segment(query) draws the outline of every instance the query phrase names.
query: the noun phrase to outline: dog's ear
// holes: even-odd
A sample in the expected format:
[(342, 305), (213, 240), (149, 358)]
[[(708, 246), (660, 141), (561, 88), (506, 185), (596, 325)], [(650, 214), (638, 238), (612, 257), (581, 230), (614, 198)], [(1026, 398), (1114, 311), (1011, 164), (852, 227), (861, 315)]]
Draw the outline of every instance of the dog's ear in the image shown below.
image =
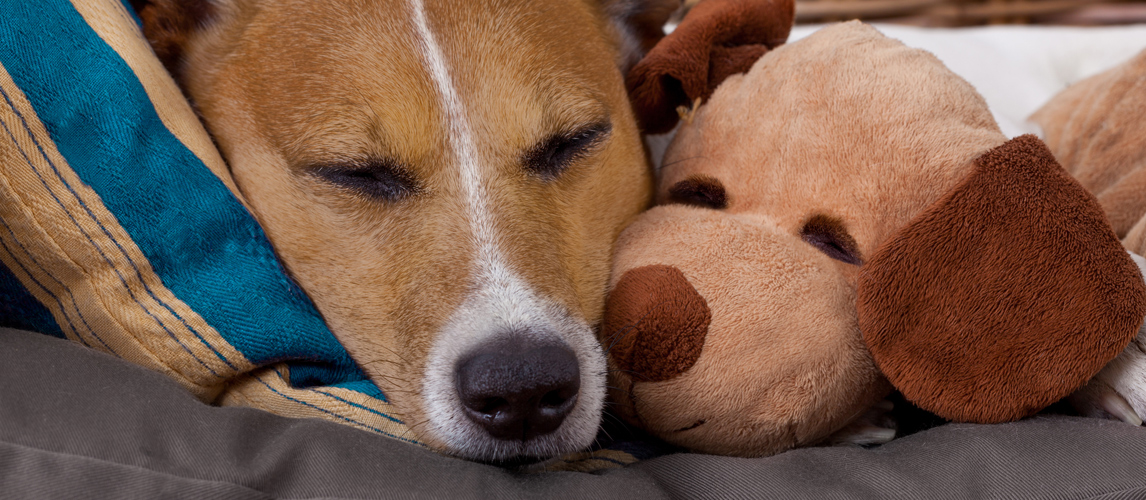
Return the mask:
[(157, 56), (171, 74), (179, 81), (180, 65), (183, 54), (183, 48), (192, 34), (209, 23), (215, 14), (215, 6), (212, 0), (131, 0), (131, 5), (141, 20), (143, 33)]
[(684, 6), (684, 0), (602, 0), (606, 14), (615, 26), (620, 38), (620, 51), (618, 64), (624, 74), (628, 73), (637, 62), (665, 36), (664, 29), (670, 17)]
[(648, 53), (626, 76), (626, 83), (633, 106), (643, 130), (647, 133), (662, 133), (671, 130), (678, 121), (677, 107), (708, 98), (719, 84), (730, 75), (746, 72), (765, 52), (786, 42), (794, 19), (794, 0), (704, 0), (691, 9), (674, 31), (654, 46)]
[(1016, 138), (978, 158), (973, 174), (880, 247), (861, 269), (857, 301), (860, 329), (880, 370), (912, 403), (948, 419), (972, 422), (998, 422), (1026, 417), (1076, 390), (1126, 347), (1146, 316), (1146, 288), (1139, 270), (1120, 244), (1096, 200), (1060, 167), (1042, 141), (1029, 135)]

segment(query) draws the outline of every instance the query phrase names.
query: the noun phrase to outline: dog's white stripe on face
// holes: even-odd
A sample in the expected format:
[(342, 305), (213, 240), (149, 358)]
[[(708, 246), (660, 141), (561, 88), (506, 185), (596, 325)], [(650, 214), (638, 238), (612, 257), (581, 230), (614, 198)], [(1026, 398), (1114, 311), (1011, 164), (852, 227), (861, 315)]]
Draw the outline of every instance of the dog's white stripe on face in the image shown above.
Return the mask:
[[(499, 459), (521, 455), (548, 456), (576, 450), (587, 445), (595, 435), (604, 398), (605, 361), (589, 326), (574, 318), (553, 302), (539, 297), (510, 269), (505, 260), (489, 205), (483, 168), (468, 120), (467, 110), (455, 87), (445, 56), (427, 20), (423, 0), (411, 0), (413, 20), (427, 69), (433, 79), (444, 116), (448, 123), (448, 137), (466, 196), (467, 214), (476, 252), (473, 271), (477, 290), (455, 311), (435, 340), (428, 357), (423, 394), (430, 430), (455, 453), (472, 458)], [(580, 367), (581, 383), (577, 405), (557, 431), (525, 443), (496, 440), (468, 419), (463, 413), (454, 378), (458, 360), (477, 346), (509, 332), (539, 337), (564, 340), (575, 353)]]
[(411, 0), (413, 4), (414, 21), (423, 50), (423, 56), (436, 87), (449, 128), (449, 135), (455, 159), (459, 163), (463, 184), (467, 190), (468, 214), (479, 249), (479, 262), (483, 268), (498, 264), (501, 257), (497, 254), (494, 231), (488, 207), (475, 145), (466, 115), (466, 110), (455, 88), (442, 51), (428, 25), (422, 0)]

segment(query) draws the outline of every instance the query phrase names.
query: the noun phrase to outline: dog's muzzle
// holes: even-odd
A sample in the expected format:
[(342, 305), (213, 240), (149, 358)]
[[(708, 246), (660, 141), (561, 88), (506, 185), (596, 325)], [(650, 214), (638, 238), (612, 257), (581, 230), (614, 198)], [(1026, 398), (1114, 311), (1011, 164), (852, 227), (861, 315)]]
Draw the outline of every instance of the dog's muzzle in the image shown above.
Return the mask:
[(425, 432), (452, 454), (469, 459), (496, 462), (530, 458), (543, 460), (589, 447), (596, 436), (604, 404), (606, 371), (605, 355), (590, 326), (552, 302), (540, 298), (516, 279), (501, 279), (463, 303), (444, 326), (428, 355), (423, 389), (427, 420)]
[(517, 335), (481, 345), (459, 360), (455, 374), (456, 388), (466, 416), (496, 439), (508, 441), (525, 441), (551, 433), (560, 427), (566, 417), (576, 405), (580, 384), (580, 371), (575, 353), (561, 341), (541, 342)]

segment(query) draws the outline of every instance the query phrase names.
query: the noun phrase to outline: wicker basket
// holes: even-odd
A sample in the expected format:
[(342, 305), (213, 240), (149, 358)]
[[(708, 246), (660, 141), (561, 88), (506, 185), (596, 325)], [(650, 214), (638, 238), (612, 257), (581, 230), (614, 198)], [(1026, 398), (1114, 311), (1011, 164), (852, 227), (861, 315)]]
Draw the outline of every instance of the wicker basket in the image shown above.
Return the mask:
[[(879, 0), (796, 0), (796, 20), (798, 24), (842, 21), (856, 19), (928, 26), (967, 26), (996, 24), (1108, 25), (1146, 23), (1146, 0)], [(685, 0), (685, 7), (678, 15), (682, 15), (688, 8), (703, 0)]]
[(1146, 22), (1146, 1), (1074, 0), (797, 0), (796, 23), (814, 23), (858, 19), (930, 26), (967, 26), (991, 24), (1045, 24), (1090, 25), (1127, 24)]

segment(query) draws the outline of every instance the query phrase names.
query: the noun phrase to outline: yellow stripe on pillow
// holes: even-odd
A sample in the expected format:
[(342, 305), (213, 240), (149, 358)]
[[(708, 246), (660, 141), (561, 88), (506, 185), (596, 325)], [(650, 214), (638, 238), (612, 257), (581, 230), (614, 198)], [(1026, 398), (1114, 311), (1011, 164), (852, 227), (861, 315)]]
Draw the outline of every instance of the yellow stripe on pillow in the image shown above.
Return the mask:
[[(0, 66), (0, 259), (24, 291), (2, 289), (32, 315), (20, 292), (39, 302), (65, 337), (168, 375), (206, 402), (257, 407), (283, 416), (321, 418), (417, 443), (406, 425), (394, 416), (393, 408), (340, 347), (310, 305), (284, 276), (265, 239), (244, 207), (222, 158), (179, 89), (153, 53), (122, 3), (116, 0), (51, 0), (34, 11), (27, 5), (12, 13), (16, 21), (0, 30), (0, 54), (17, 66)], [(57, 23), (59, 32), (50, 36), (33, 23)], [(54, 325), (39, 324), (36, 329), (51, 333)], [(149, 121), (148, 100), (158, 121)], [(148, 254), (167, 267), (153, 267)]]
[(359, 392), (335, 387), (293, 388), (289, 383), (289, 369), (284, 363), (270, 367), (262, 368), (248, 375), (237, 378), (217, 402), (225, 406), (247, 406), (259, 408), (283, 416), (318, 418), (352, 426), (364, 430), (380, 433), (390, 437), (421, 445), (407, 426), (401, 421), (391, 416), (395, 414), (392, 405)]
[[(96, 194), (79, 179), (62, 156), (26, 98), (5, 69), (0, 66), (0, 129), (0, 150), (4, 150), (3, 191), (0, 195), (0, 217), (9, 268), (20, 278), (25, 287), (52, 311), (58, 324), (63, 325), (69, 336), (138, 364), (164, 372), (204, 400), (211, 401), (222, 389), (227, 379), (254, 368), (243, 355), (228, 344), (208, 323), (167, 289), (149, 265), (146, 258)], [(54, 309), (48, 294), (58, 297), (78, 297)]]
[(183, 302), (166, 289), (129, 236), (90, 188), (83, 184), (56, 149), (48, 133), (5, 69), (0, 65), (0, 164), (6, 167), (0, 170), (0, 259), (50, 312), (69, 338), (168, 375), (204, 401), (256, 407), (284, 416), (322, 418), (414, 442), (408, 427), (394, 417), (393, 405), (362, 393), (337, 387), (292, 388), (286, 364), (258, 369)]

